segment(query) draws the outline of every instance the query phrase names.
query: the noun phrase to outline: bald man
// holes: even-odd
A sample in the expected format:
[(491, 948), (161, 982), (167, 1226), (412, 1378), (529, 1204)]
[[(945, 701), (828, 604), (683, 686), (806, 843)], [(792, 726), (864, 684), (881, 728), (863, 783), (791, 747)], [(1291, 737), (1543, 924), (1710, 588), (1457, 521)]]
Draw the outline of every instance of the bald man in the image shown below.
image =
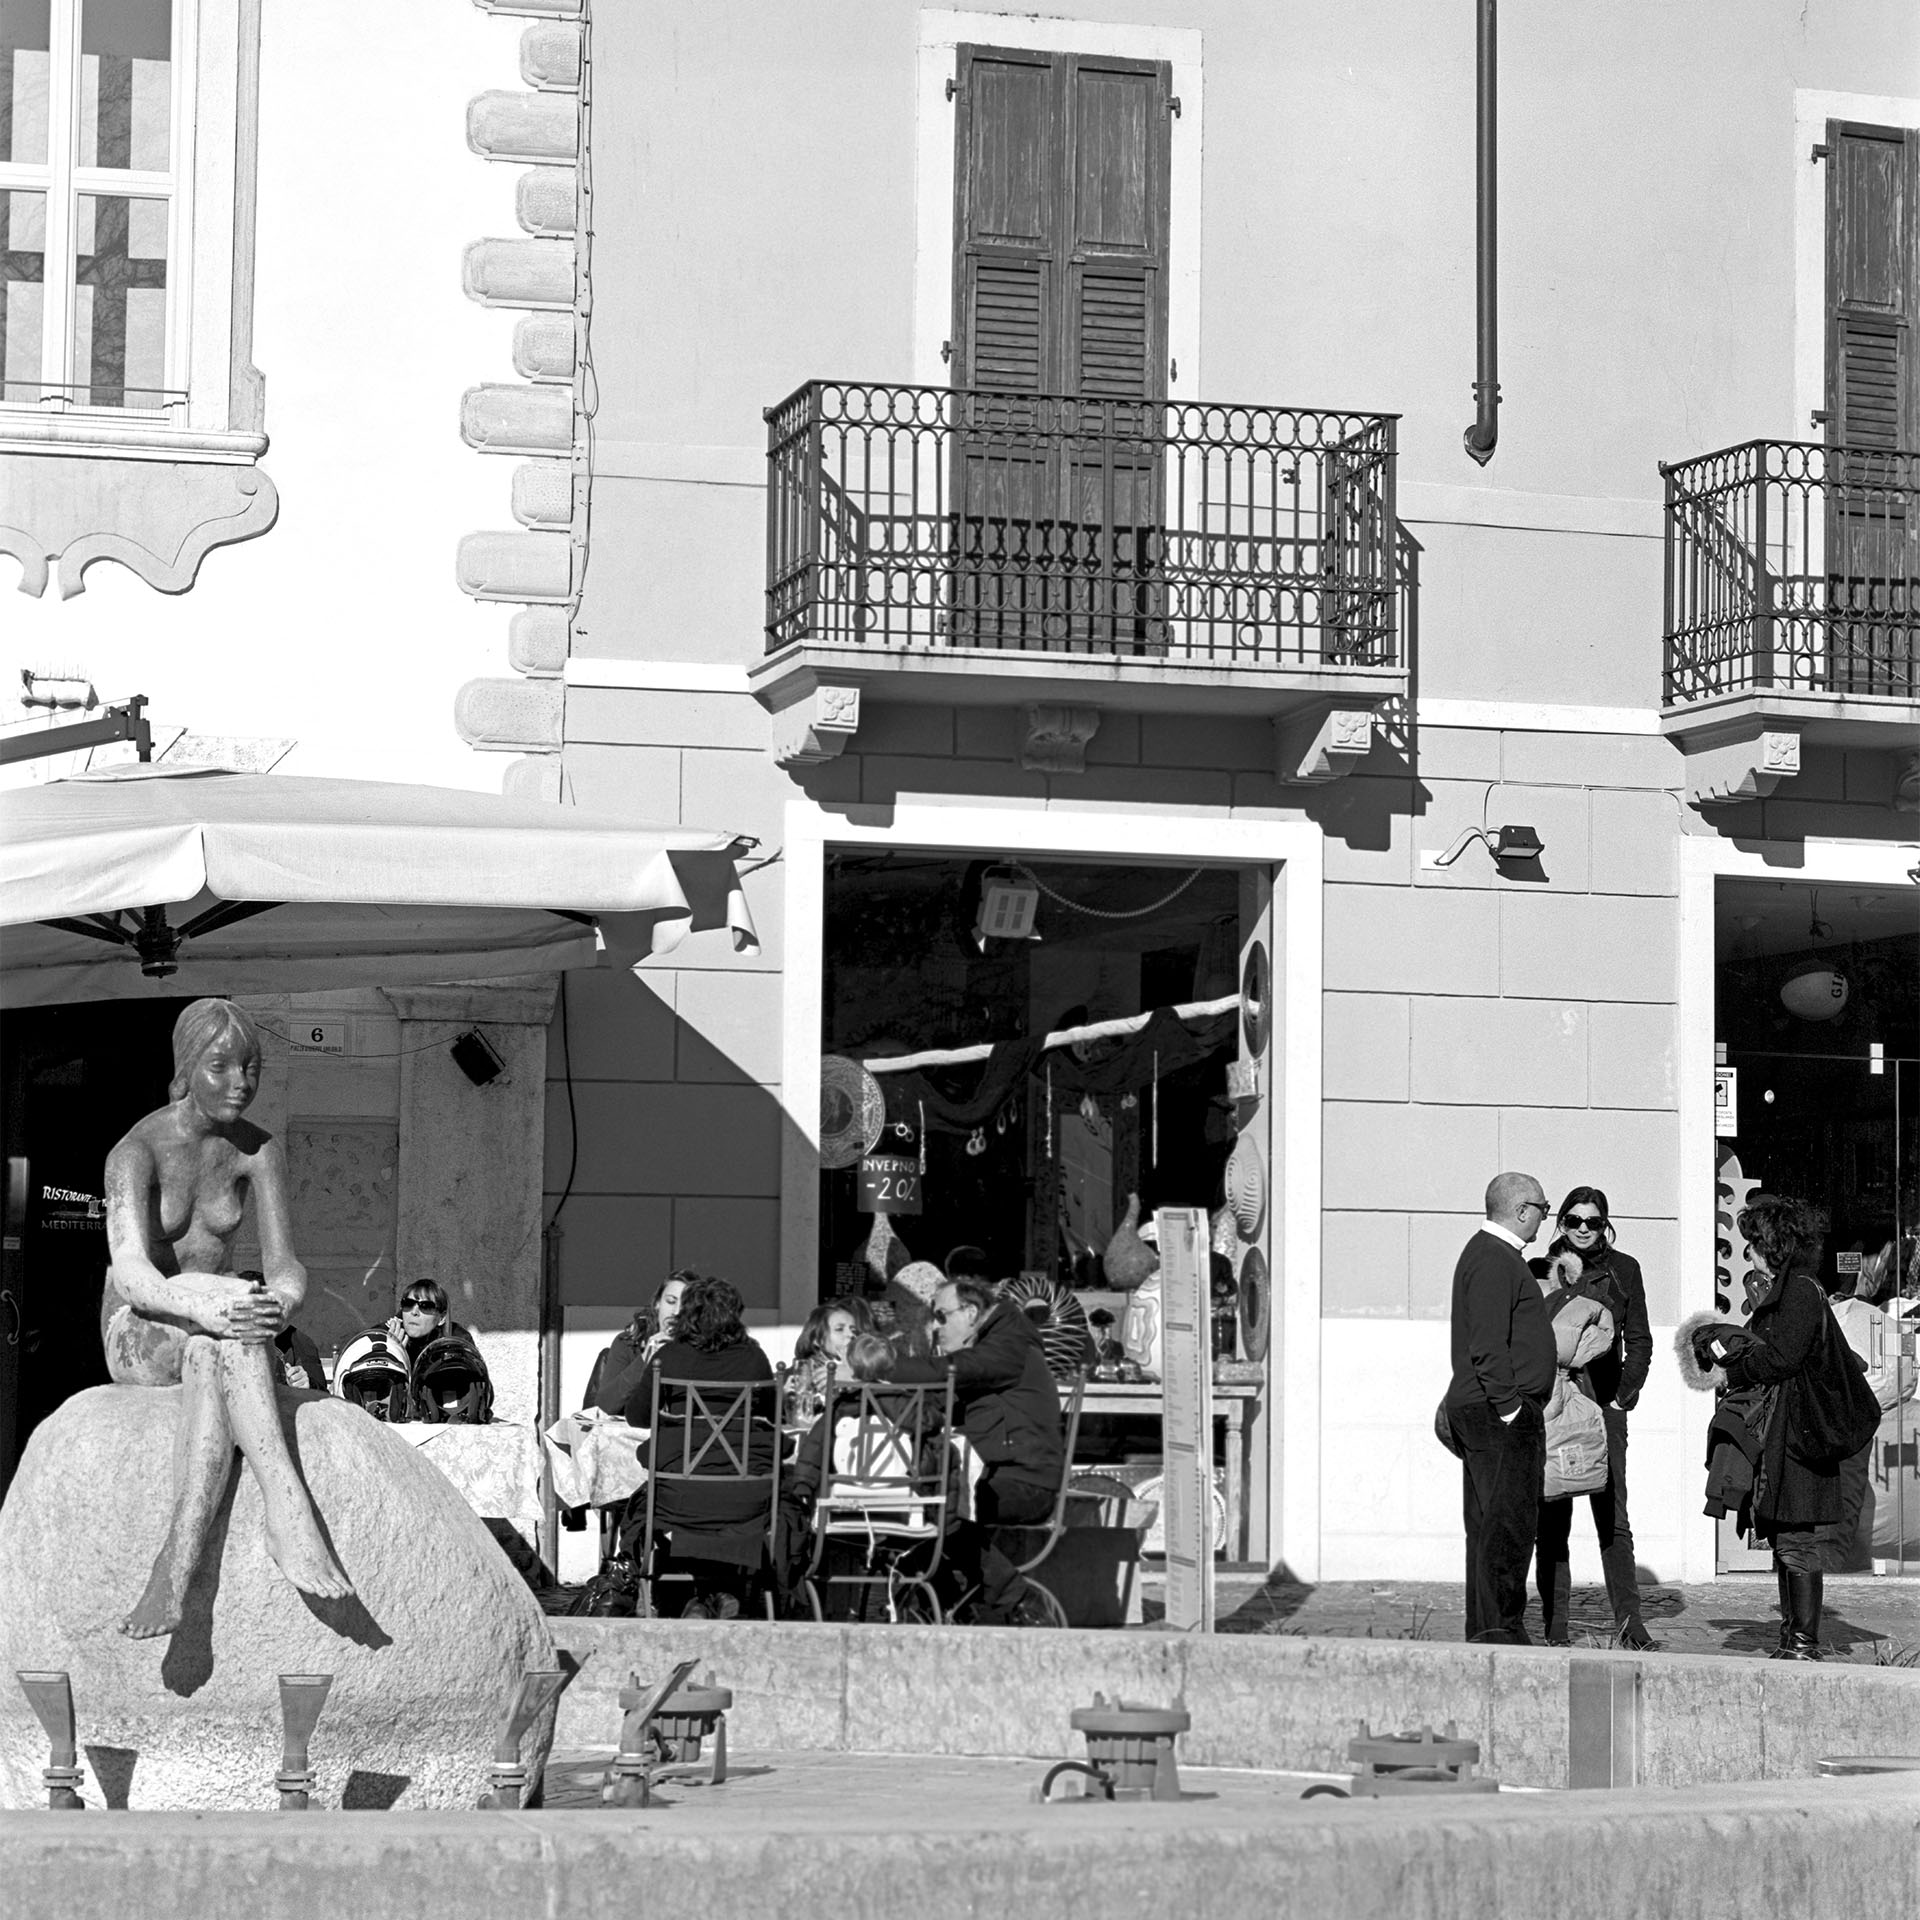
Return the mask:
[(1551, 1212), (1543, 1187), (1531, 1174), (1501, 1173), (1490, 1183), (1485, 1196), (1485, 1222), (1464, 1247), (1454, 1271), (1451, 1310), (1452, 1378), (1442, 1406), (1463, 1464), (1465, 1543), (1465, 1638), (1470, 1641), (1529, 1645), (1522, 1618), (1544, 1476), (1544, 1413), (1556, 1373), (1555, 1341), (1542, 1294), (1523, 1256)]

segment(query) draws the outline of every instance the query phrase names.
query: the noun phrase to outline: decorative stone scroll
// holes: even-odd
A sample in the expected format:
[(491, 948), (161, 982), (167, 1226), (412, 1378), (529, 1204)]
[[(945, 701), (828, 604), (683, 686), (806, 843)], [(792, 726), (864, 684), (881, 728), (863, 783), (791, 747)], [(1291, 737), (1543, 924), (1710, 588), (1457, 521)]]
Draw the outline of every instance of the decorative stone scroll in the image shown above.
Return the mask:
[(1791, 731), (1760, 730), (1743, 737), (1724, 739), (1686, 751), (1685, 764), (1688, 801), (1697, 808), (1734, 804), (1769, 797), (1782, 781), (1796, 776), (1800, 770), (1800, 735)]

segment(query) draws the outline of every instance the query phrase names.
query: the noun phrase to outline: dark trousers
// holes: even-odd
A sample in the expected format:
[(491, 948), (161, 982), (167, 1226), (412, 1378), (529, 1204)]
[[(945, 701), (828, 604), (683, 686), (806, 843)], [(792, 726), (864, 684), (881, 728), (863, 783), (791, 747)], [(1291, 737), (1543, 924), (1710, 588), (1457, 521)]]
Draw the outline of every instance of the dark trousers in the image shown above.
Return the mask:
[(1872, 1454), (1877, 1435), (1854, 1454), (1841, 1459), (1839, 1470), (1842, 1507), (1841, 1519), (1823, 1529), (1824, 1542), (1823, 1571), (1831, 1573), (1871, 1569), (1871, 1547), (1856, 1557), (1855, 1549), (1859, 1539), (1861, 1518), (1868, 1496)]
[(985, 1614), (1003, 1610), (1013, 1598), (1017, 1577), (1014, 1564), (993, 1541), (995, 1527), (1043, 1524), (1050, 1519), (1056, 1490), (1022, 1479), (1002, 1478), (997, 1467), (989, 1467), (973, 1488), (973, 1519), (953, 1522), (944, 1545), (948, 1565), (960, 1582), (978, 1588), (977, 1609)]
[[(1634, 1542), (1627, 1510), (1627, 1415), (1613, 1406), (1602, 1407), (1608, 1442), (1608, 1484), (1588, 1496), (1600, 1547), (1607, 1593), (1616, 1628), (1638, 1615), (1639, 1603)], [(1571, 1587), (1569, 1544), (1575, 1497), (1540, 1503), (1537, 1534), (1536, 1582), (1542, 1605), (1544, 1628), (1549, 1639), (1566, 1637)]]
[(1523, 1622), (1528, 1567), (1533, 1555), (1544, 1472), (1544, 1409), (1530, 1400), (1505, 1424), (1485, 1402), (1449, 1409), (1449, 1422), (1463, 1457), (1463, 1511), (1465, 1527), (1465, 1639), (1529, 1645)]

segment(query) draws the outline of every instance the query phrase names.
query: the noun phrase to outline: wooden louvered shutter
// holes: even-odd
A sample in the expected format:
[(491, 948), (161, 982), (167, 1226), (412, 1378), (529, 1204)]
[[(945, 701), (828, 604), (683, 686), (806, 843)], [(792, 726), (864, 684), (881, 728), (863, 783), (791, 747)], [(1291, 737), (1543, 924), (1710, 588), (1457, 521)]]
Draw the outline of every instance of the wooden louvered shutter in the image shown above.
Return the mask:
[(1056, 185), (1059, 124), (1052, 58), (1047, 55), (963, 46), (959, 51), (957, 87), (955, 322), (952, 356), (954, 385), (1031, 394), (1056, 390), (1059, 383), (1056, 254), (1059, 222)]
[(1915, 683), (1913, 608), (1920, 597), (1920, 515), (1913, 490), (1920, 436), (1920, 137), (1916, 131), (1830, 120), (1827, 139), (1826, 326), (1826, 437), (1830, 450), (1825, 467), (1826, 543), (1826, 683), (1833, 692), (1911, 696)]
[(1066, 55), (1061, 61), (1068, 139), (1065, 166), (1066, 391), (1090, 397), (1159, 400), (1166, 391), (1166, 284), (1170, 142), (1169, 69), (1112, 62)]
[(1920, 449), (1920, 352), (1916, 352), (1916, 306), (1920, 290), (1920, 225), (1916, 221), (1916, 186), (1920, 184), (1920, 135), (1912, 130), (1829, 121), (1827, 167), (1827, 437), (1829, 444), (1868, 449)]

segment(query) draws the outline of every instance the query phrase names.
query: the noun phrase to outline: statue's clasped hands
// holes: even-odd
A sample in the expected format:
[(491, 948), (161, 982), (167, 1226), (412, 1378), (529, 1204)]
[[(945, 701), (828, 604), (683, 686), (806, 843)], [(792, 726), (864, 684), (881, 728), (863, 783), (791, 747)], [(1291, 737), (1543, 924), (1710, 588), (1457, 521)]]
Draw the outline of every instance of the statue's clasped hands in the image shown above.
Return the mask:
[(223, 1337), (252, 1342), (268, 1342), (278, 1334), (285, 1322), (285, 1309), (277, 1296), (262, 1285), (237, 1282), (239, 1291), (227, 1299), (219, 1314), (220, 1324), (218, 1332)]

